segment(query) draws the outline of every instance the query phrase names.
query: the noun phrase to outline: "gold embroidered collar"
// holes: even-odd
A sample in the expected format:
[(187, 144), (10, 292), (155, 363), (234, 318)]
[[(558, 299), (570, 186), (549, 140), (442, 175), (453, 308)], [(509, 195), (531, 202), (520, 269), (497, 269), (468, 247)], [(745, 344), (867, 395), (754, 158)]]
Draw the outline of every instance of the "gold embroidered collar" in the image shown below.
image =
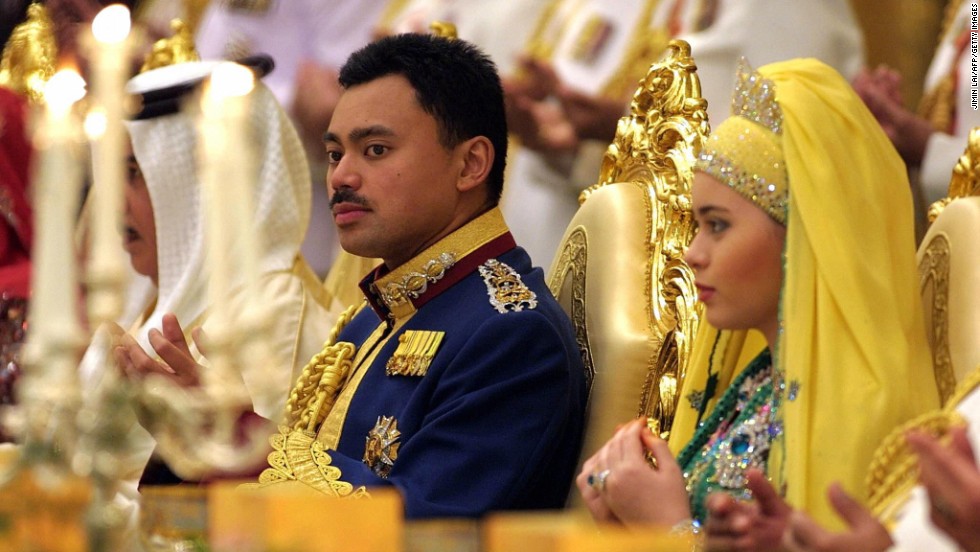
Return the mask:
[(390, 272), (383, 265), (367, 276), (360, 285), (373, 309), (383, 318), (398, 319), (412, 314), (425, 303), (477, 268), (480, 264), (509, 250), (516, 246), (500, 210), (493, 208), (458, 229), (421, 253)]

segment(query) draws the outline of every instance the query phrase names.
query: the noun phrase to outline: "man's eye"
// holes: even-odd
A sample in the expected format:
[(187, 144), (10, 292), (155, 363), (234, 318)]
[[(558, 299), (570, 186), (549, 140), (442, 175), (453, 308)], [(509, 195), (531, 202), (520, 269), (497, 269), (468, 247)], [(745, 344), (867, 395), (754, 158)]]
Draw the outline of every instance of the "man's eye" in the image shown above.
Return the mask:
[(330, 164), (337, 164), (341, 160), (342, 154), (341, 152), (333, 150), (328, 150), (326, 153), (327, 162)]
[(368, 154), (371, 156), (380, 156), (384, 154), (389, 149), (385, 146), (376, 144), (368, 146)]

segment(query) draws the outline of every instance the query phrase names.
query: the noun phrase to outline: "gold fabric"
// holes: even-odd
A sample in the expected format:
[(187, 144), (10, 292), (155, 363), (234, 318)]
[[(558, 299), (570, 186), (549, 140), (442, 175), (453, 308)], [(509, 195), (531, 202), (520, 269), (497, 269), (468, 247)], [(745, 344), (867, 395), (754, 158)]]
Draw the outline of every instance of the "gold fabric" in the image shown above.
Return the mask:
[(777, 84), (777, 98), (784, 112), (784, 148), (791, 191), (785, 258), (786, 270), (781, 306), (783, 330), (776, 352), (776, 368), (783, 376), (787, 389), (800, 388), (796, 400), (784, 400), (781, 415), (785, 430), (770, 458), (770, 474), (778, 485), (786, 484), (789, 503), (807, 510), (823, 523), (841, 526), (825, 497), (826, 486), (838, 479), (852, 494), (859, 492), (875, 446), (894, 426), (939, 405), (919, 302), (913, 252), (914, 237), (912, 205), (905, 167), (880, 126), (844, 79), (818, 61), (778, 62), (760, 70)]
[[(781, 329), (773, 361), (779, 387), (773, 402), (779, 435), (774, 441), (768, 464), (769, 476), (794, 507), (805, 509), (823, 524), (838, 528), (843, 524), (825, 499), (826, 487), (837, 480), (851, 493), (860, 496), (865, 475), (875, 447), (891, 428), (939, 405), (918, 295), (913, 247), (912, 203), (904, 165), (893, 146), (847, 82), (835, 71), (817, 60), (800, 59), (763, 66), (758, 73), (773, 82), (783, 116), (782, 141), (790, 192), (784, 260), (784, 278), (780, 306)], [(691, 373), (708, 370), (706, 366), (691, 365)], [(675, 430), (683, 419), (679, 412)]]

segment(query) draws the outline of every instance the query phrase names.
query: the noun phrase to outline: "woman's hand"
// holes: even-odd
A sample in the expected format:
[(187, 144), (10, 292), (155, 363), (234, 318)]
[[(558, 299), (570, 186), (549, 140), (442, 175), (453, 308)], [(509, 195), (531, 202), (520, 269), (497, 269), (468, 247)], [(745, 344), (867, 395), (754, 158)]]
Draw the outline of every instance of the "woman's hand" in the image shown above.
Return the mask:
[(833, 533), (821, 527), (806, 514), (799, 512), (793, 513), (785, 539), (786, 546), (793, 552), (882, 552), (890, 548), (893, 543), (886, 529), (859, 503), (851, 497), (838, 485), (834, 483), (828, 490), (828, 497), (834, 508), (847, 525), (847, 529), (841, 533)]
[(782, 545), (783, 535), (792, 511), (791, 507), (786, 503), (761, 471), (754, 469), (746, 471), (747, 485), (755, 500), (751, 502), (739, 502), (726, 493), (714, 493), (708, 498), (707, 505), (709, 516), (704, 528), (707, 534), (706, 549), (710, 551), (779, 551), (784, 550)]
[[(619, 521), (628, 525), (658, 524), (664, 526), (672, 526), (691, 517), (685, 484), (680, 468), (671, 454), (666, 442), (652, 434), (641, 420), (634, 420), (618, 430), (612, 439), (584, 464), (582, 473), (577, 477), (577, 484), (594, 517), (601, 521)], [(657, 468), (652, 467), (646, 456), (648, 452), (655, 459)]]

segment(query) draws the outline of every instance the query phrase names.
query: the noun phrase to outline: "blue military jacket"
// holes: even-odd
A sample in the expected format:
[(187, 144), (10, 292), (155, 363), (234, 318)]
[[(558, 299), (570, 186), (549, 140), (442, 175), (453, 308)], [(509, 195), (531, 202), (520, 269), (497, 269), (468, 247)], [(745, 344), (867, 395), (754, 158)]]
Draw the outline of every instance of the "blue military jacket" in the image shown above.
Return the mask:
[(560, 508), (565, 502), (579, 455), (587, 395), (584, 370), (571, 323), (546, 286), (541, 268), (533, 268), (525, 251), (516, 246), (498, 210), (494, 209), (475, 219), (401, 267), (387, 273), (382, 266), (361, 282), (370, 307), (361, 309), (339, 334), (338, 340), (356, 346), (352, 364), (328, 414), (318, 428), (316, 438), (340, 473), (336, 482), (368, 487), (393, 485), (401, 491), (408, 518), (478, 516), (494, 510)]

